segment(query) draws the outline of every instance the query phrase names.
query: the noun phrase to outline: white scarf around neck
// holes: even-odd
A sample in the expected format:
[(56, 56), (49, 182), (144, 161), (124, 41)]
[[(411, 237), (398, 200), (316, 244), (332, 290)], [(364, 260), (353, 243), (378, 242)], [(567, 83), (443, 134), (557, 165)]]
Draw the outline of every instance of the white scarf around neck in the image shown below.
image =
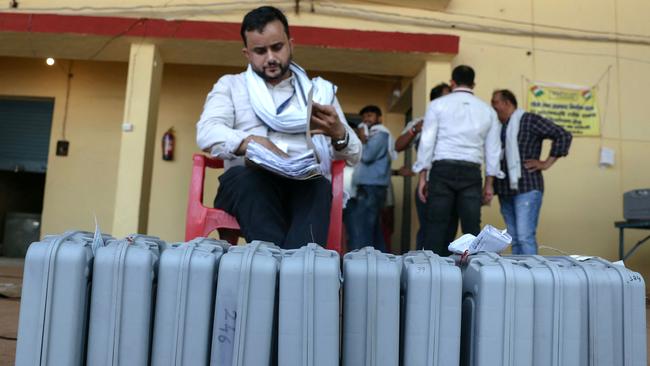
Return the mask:
[(506, 130), (505, 149), (506, 162), (508, 171), (509, 183), (510, 188), (514, 190), (518, 190), (518, 182), (522, 175), (521, 172), (521, 165), (518, 141), (518, 134), (519, 132), (521, 119), (525, 112), (523, 109), (518, 108), (510, 116)]
[[(325, 105), (333, 105), (337, 86), (319, 77), (310, 80), (305, 71), (295, 63), (291, 63), (289, 69), (295, 77), (295, 93), (299, 102), (290, 104), (278, 113), (273, 99), (264, 79), (255, 73), (249, 63), (245, 75), (248, 92), (252, 108), (259, 119), (274, 131), (291, 134), (304, 134), (308, 128), (307, 123), (308, 94), (313, 87), (313, 100), (317, 103)], [(319, 159), (322, 172), (326, 177), (330, 177), (331, 163), (330, 148), (329, 143), (324, 135), (312, 135), (312, 140)]]

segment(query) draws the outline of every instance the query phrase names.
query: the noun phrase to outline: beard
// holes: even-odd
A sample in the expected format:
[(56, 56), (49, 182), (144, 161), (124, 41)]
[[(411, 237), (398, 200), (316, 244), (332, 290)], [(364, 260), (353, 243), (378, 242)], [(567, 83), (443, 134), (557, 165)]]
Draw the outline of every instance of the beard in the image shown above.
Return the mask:
[[(292, 61), (292, 54), (284, 65), (281, 61), (269, 63), (261, 70), (253, 67), (253, 71), (265, 81), (268, 82), (272, 82), (280, 80), (289, 72), (289, 68)], [(269, 66), (276, 66), (280, 68), (280, 73), (276, 76), (270, 76), (265, 73), (264, 68)]]

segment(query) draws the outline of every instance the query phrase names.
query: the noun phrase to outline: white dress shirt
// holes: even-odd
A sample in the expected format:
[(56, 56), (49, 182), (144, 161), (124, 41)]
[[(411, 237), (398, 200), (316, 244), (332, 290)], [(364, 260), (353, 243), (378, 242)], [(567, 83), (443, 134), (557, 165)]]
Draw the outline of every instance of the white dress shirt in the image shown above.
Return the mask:
[(452, 93), (431, 102), (424, 117), (424, 123), (417, 154), (417, 159), (412, 170), (417, 173), (423, 170), (430, 170), (433, 161), (442, 160), (458, 160), (481, 164), (485, 163), (486, 176), (502, 176), (499, 162), (501, 150), (500, 132), (502, 127), (497, 118), (496, 112), (487, 104), (475, 96), (470, 88), (458, 87)]
[[(197, 143), (200, 149), (207, 151), (213, 156), (223, 159), (225, 168), (236, 165), (243, 165), (243, 157), (234, 154), (244, 139), (250, 135), (256, 135), (266, 137), (291, 157), (307, 151), (306, 134), (291, 134), (283, 133), (272, 130), (255, 115), (249, 99), (248, 90), (244, 73), (233, 75), (226, 75), (219, 79), (207, 97), (200, 119), (197, 123)], [(331, 148), (332, 158), (338, 160), (346, 160), (348, 165), (355, 165), (360, 158), (362, 146), (360, 141), (345, 119), (344, 114), (337, 99), (334, 100), (334, 106), (349, 135), (349, 142), (347, 146), (339, 151)], [(290, 77), (274, 86), (266, 83), (277, 108), (290, 98), (289, 103), (299, 104), (297, 95), (294, 91), (294, 77)]]

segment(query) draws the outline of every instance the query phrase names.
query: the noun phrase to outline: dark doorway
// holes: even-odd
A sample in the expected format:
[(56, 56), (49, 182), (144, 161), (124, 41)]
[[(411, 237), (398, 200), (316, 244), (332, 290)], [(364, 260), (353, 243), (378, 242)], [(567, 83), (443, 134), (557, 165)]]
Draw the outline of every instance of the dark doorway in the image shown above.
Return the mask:
[(2, 240), (0, 255), (23, 256), (28, 244), (40, 236), (40, 218), (42, 212), (52, 118), (54, 99), (0, 97), (0, 223), (0, 240)]

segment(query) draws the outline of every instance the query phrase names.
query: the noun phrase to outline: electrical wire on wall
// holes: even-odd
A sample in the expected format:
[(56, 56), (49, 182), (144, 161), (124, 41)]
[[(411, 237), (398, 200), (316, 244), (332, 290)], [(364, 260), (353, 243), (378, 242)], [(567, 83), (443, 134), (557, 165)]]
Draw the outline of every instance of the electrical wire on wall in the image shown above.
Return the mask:
[[(67, 64), (67, 70), (60, 63), (56, 63), (61, 70), (66, 76), (65, 97), (63, 101), (63, 116), (61, 126), (61, 132), (60, 139), (57, 140), (56, 147), (55, 151), (57, 156), (67, 156), (69, 148), (69, 142), (66, 137), (68, 116), (70, 95), (71, 89), (71, 82), (74, 75), (73, 72), (73, 61), (69, 60)], [(51, 59), (51, 63), (47, 63), (50, 65), (53, 65), (55, 59)]]
[[(280, 1), (268, 0), (266, 4), (275, 6), (286, 12), (295, 11), (296, 4), (302, 9), (307, 10), (317, 15), (326, 15), (394, 25), (415, 26), (430, 28), (472, 32), (479, 34), (491, 34), (581, 41), (639, 45), (650, 45), (650, 36), (641, 34), (625, 33), (618, 32), (618, 25), (614, 32), (609, 32), (571, 27), (557, 26), (532, 22), (518, 21), (472, 14), (455, 13), (450, 11), (417, 11), (428, 15), (422, 16), (397, 14), (393, 12), (336, 3), (329, 1)], [(105, 15), (117, 15), (141, 18), (133, 26), (146, 25), (147, 18), (164, 19), (187, 19), (195, 17), (222, 16), (240, 14), (261, 3), (256, 0), (241, 0), (239, 1), (172, 4), (168, 2), (160, 5), (97, 6), (63, 7), (24, 7), (12, 11), (34, 13), (45, 12), (54, 12), (62, 14)], [(607, 57), (620, 57), (617, 50), (616, 55), (591, 52), (570, 51), (553, 49), (542, 49), (533, 44), (535, 52), (551, 52), (559, 54), (568, 54)], [(459, 16), (471, 19), (489, 20), (512, 26), (499, 26), (473, 23), (469, 21), (442, 19), (441, 16)], [(523, 48), (530, 51), (530, 47), (523, 47), (499, 42), (479, 40), (483, 44), (512, 48)], [(650, 59), (645, 59), (628, 57), (620, 59), (649, 64)], [(475, 37), (463, 35), (463, 42), (470, 41)], [(114, 38), (118, 38), (130, 31), (126, 30)], [(391, 9), (385, 6), (381, 8)], [(111, 39), (107, 43), (115, 41)]]
[(534, 36), (547, 38), (599, 42), (612, 42), (616, 41), (624, 43), (650, 45), (650, 37), (643, 35), (633, 35), (625, 36), (617, 34), (594, 32), (587, 30), (578, 30), (587, 34), (572, 34), (565, 31), (559, 32), (543, 31), (537, 29), (533, 30), (527, 29), (533, 23), (525, 23), (527, 28), (519, 28), (479, 24), (463, 21), (453, 21), (431, 16), (419, 16), (398, 14), (390, 12), (369, 9), (337, 4), (330, 2), (319, 2), (315, 13), (327, 15), (336, 15), (344, 17), (353, 17), (373, 21), (414, 26), (434, 27), (476, 32), (530, 37)]
[(605, 88), (605, 93), (604, 108), (601, 108), (602, 112), (600, 120), (600, 130), (601, 132), (600, 137), (601, 149), (602, 147), (604, 129), (606, 125), (607, 121), (607, 117), (609, 108), (610, 88), (610, 80), (611, 70), (614, 65), (609, 65), (604, 73), (600, 77), (596, 83), (594, 84), (594, 88), (600, 92), (601, 88), (600, 87), (601, 83), (606, 76), (607, 80)]
[[(235, 14), (248, 11), (257, 6), (261, 5), (260, 0), (238, 0), (240, 1), (171, 4), (169, 2), (159, 5), (142, 4), (136, 5), (112, 6), (79, 6), (35, 7), (22, 7), (12, 11), (16, 12), (47, 13), (91, 15), (104, 16), (109, 15), (165, 19), (184, 19), (209, 15), (227, 15), (228, 13)], [(285, 11), (295, 11), (295, 0), (267, 0), (264, 4), (278, 7)]]
[[(327, 1), (278, 1), (268, 0), (265, 4), (275, 6), (287, 11), (301, 12), (304, 6), (311, 13), (358, 19), (397, 25), (418, 26), (508, 35), (546, 37), (546, 38), (603, 42), (612, 42), (617, 41), (623, 43), (650, 45), (650, 36), (641, 34), (609, 32), (571, 27), (538, 24), (531, 30), (532, 23), (471, 14), (456, 13), (448, 11), (427, 11), (427, 16), (405, 15), (389, 11), (385, 11)], [(199, 16), (236, 14), (247, 11), (261, 2), (256, 0), (239, 0), (240, 1), (172, 4), (168, 2), (160, 5), (96, 6), (64, 7), (25, 7), (14, 10), (20, 12), (38, 12), (79, 13), (91, 15), (126, 15), (138, 17), (175, 18), (182, 19)], [(444, 19), (439, 16), (459, 16), (468, 18), (494, 21), (514, 26), (501, 26), (481, 24), (465, 21)], [(372, 1), (364, 2), (376, 5)]]
[[(391, 6), (377, 6), (377, 9), (327, 1), (275, 1), (271, 0), (266, 2), (287, 11), (299, 12), (303, 7), (318, 15), (325, 15), (407, 26), (419, 26), (431, 28), (526, 37), (531, 37), (531, 46), (527, 47), (485, 40), (463, 35), (463, 42), (471, 42), (494, 46), (521, 49), (532, 52), (533, 62), (532, 78), (535, 78), (535, 60), (537, 52), (615, 58), (620, 81), (620, 60), (650, 64), (650, 60), (646, 59), (620, 56), (619, 44), (650, 45), (650, 37), (646, 35), (620, 32), (617, 17), (618, 1), (614, 0), (615, 28), (613, 32), (537, 23), (535, 19), (534, 0), (531, 0), (531, 22), (513, 20), (476, 14), (458, 13), (451, 11), (425, 11), (426, 16), (406, 15), (389, 11)], [(171, 0), (159, 5), (98, 6), (23, 8), (16, 10), (24, 12), (41, 12), (80, 13), (97, 15), (116, 14), (125, 14), (136, 15), (140, 13), (159, 18), (177, 17), (181, 19), (196, 16), (237, 14), (261, 3), (254, 0), (245, 0), (225, 2), (204, 2), (172, 4)], [(614, 43), (616, 47), (616, 54), (560, 50), (536, 47), (536, 38), (544, 38), (581, 41)], [(94, 59), (112, 42), (140, 25), (146, 25), (147, 19), (141, 17), (123, 31), (106, 41), (89, 59)], [(439, 16), (486, 20), (500, 23), (501, 25), (480, 24), (463, 20), (454, 20), (444, 19)], [(386, 5), (371, 1), (359, 1), (374, 5)], [(609, 86), (606, 99), (609, 100)]]
[[(618, 136), (620, 141), (626, 141), (623, 138), (623, 118), (621, 104), (622, 97), (621, 84), (621, 66), (620, 45), (617, 41), (615, 45), (616, 61), (616, 68), (618, 84), (617, 87), (617, 100), (618, 104), (617, 108), (618, 116)], [(614, 16), (615, 31), (618, 32), (619, 31), (618, 8), (618, 0), (614, 0), (615, 7)], [(623, 184), (623, 169), (618, 169), (618, 185), (622, 190)], [(622, 146), (619, 150), (619, 161), (623, 161), (623, 149)]]
[(66, 128), (67, 124), (68, 110), (70, 95), (71, 83), (73, 76), (72, 70), (73, 66), (73, 62), (71, 59), (68, 63), (68, 68), (66, 74), (66, 94), (64, 104), (64, 112), (62, 124), (61, 138), (65, 141), (66, 139)]
[[(133, 81), (135, 73), (135, 67), (138, 55), (143, 44), (145, 39), (147, 38), (147, 29), (146, 26), (144, 32), (134, 51), (132, 56), (130, 56), (128, 73), (127, 80), (127, 87), (129, 92), (133, 86)], [(122, 126), (131, 124), (131, 121), (127, 120), (131, 118), (131, 113), (132, 103), (133, 97), (127, 95), (128, 101), (125, 107), (125, 111), (124, 115), (125, 119)], [(136, 25), (142, 22), (146, 22), (146, 19), (140, 19), (139, 21), (134, 23), (126, 30), (121, 35), (125, 34)], [(119, 37), (115, 37), (108, 41), (104, 46), (107, 46), (110, 42), (114, 40)]]
[(125, 29), (119, 33), (115, 35), (108, 40), (96, 51), (92, 55), (88, 57), (88, 60), (94, 60), (100, 53), (106, 49), (106, 47), (119, 38), (123, 36), (139, 25), (145, 25), (147, 19), (141, 18), (136, 20)]
[(530, 0), (530, 5), (531, 11), (530, 15), (531, 19), (531, 23), (530, 26), (532, 35), (531, 37), (531, 51), (528, 52), (531, 56), (532, 66), (532, 76), (534, 80), (536, 78), (537, 66), (536, 40), (535, 15), (535, 11), (534, 0)]

